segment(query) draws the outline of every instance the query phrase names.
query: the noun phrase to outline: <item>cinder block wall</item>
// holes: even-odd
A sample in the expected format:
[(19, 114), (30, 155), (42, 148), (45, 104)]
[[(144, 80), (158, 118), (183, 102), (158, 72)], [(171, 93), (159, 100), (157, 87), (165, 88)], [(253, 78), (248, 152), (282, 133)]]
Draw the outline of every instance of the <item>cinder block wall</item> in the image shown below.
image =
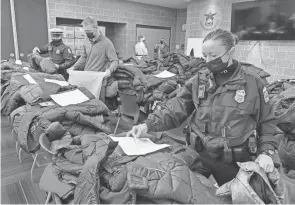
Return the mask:
[(187, 9), (179, 9), (181, 10), (177, 10), (177, 14), (176, 29), (176, 40), (175, 44), (180, 46), (181, 44), (185, 44), (185, 37), (186, 31), (182, 31), (182, 25), (185, 24), (186, 24), (187, 14)]
[(171, 48), (175, 49), (177, 9), (173, 9), (150, 5), (126, 1), (124, 0), (48, 0), (50, 23), (50, 28), (54, 28), (56, 25), (56, 17), (70, 18), (75, 19), (83, 19), (89, 15), (94, 17), (99, 21), (119, 23), (125, 23), (115, 25), (115, 34), (113, 37), (116, 50), (120, 51), (120, 55), (123, 56), (134, 53), (134, 46), (136, 42), (136, 24), (156, 26), (171, 27), (172, 34), (171, 39)]
[[(253, 64), (259, 67), (264, 69), (272, 75), (268, 80), (271, 81), (280, 79), (285, 78), (295, 78), (295, 41), (262, 41), (258, 42), (254, 47), (255, 41), (242, 41), (237, 45), (236, 54), (236, 59), (241, 61), (245, 61)], [(199, 21), (199, 16), (202, 9), (206, 6), (210, 4), (217, 4), (221, 8), (223, 17), (220, 27), (226, 29), (230, 30), (231, 12), (231, 7), (232, 3), (248, 1), (246, 0), (198, 0), (190, 3), (187, 10), (187, 26), (186, 39), (190, 37), (204, 37), (207, 33), (202, 31)]]

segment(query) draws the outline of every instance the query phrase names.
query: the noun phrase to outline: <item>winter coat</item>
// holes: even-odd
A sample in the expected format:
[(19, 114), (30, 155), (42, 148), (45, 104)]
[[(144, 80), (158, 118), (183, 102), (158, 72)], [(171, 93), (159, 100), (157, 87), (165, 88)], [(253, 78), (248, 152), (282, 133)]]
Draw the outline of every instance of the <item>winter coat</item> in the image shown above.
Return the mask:
[(28, 73), (36, 82), (38, 84), (30, 84), (23, 76), (25, 75), (22, 73), (17, 73), (12, 76), (10, 81), (5, 90), (1, 96), (1, 111), (2, 115), (9, 115), (12, 111), (18, 107), (27, 103), (32, 105), (43, 101), (50, 100), (50, 95), (55, 94), (62, 90), (70, 89), (74, 86), (63, 87), (63, 89), (60, 85), (53, 83), (45, 82), (45, 78), (57, 80), (64, 81), (64, 78), (60, 75), (53, 75), (41, 73)]
[(82, 103), (75, 105), (70, 105), (63, 107), (57, 105), (44, 108), (42, 108), (38, 105), (33, 107), (28, 105), (24, 109), (20, 109), (20, 112), (14, 112), (12, 118), (13, 122), (16, 127), (14, 127), (18, 134), (18, 141), (23, 149), (27, 152), (33, 152), (39, 149), (39, 139), (40, 135), (45, 131), (52, 122), (60, 122), (63, 126), (70, 134), (74, 136), (87, 133), (92, 134), (102, 131), (106, 133), (111, 133), (110, 129), (102, 124), (102, 121), (99, 116), (107, 114), (108, 110), (105, 104), (99, 100), (95, 99), (92, 100)]
[[(237, 204), (283, 204), (289, 204), (290, 202), (288, 188), (290, 192), (291, 187), (287, 187), (284, 183), (283, 179), (280, 178), (280, 172), (276, 169), (271, 173), (267, 175), (260, 167), (256, 162), (246, 162), (244, 163), (238, 163), (240, 169), (235, 179), (223, 185), (217, 190), (216, 194), (219, 196), (231, 196), (232, 200), (232, 203)], [(294, 183), (293, 188), (295, 187)]]

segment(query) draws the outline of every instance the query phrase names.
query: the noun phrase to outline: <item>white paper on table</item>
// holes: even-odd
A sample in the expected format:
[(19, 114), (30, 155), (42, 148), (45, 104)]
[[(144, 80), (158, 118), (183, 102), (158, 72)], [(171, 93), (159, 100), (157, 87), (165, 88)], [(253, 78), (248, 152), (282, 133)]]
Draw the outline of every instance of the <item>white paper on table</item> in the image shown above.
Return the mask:
[(160, 73), (156, 75), (154, 75), (155, 77), (162, 78), (169, 78), (175, 76), (175, 74), (165, 70)]
[(92, 93), (97, 99), (99, 98), (103, 80), (105, 76), (106, 72), (86, 71), (69, 71), (69, 81), (68, 79), (69, 84), (75, 85), (77, 86), (84, 87)]
[(79, 90), (77, 89), (75, 90), (58, 94), (50, 95), (50, 96), (55, 102), (61, 106), (65, 106), (75, 104), (82, 103), (89, 100), (89, 98)]
[(61, 86), (67, 86), (70, 84), (66, 81), (62, 81), (51, 79), (49, 79), (45, 78), (45, 82), (48, 82), (57, 84)]
[(28, 74), (22, 76), (31, 84), (37, 84), (37, 82)]
[(116, 137), (110, 136), (113, 141), (119, 142), (119, 145), (125, 153), (127, 155), (143, 155), (157, 151), (165, 148), (170, 146), (171, 145), (165, 144), (156, 144), (152, 142), (149, 138), (143, 138), (125, 137)]

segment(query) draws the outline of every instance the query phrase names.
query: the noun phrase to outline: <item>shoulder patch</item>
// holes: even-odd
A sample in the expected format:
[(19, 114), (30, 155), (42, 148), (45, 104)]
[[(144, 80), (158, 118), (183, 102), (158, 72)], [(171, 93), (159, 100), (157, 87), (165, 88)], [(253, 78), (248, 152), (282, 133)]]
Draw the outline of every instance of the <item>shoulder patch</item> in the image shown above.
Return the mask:
[(266, 103), (269, 102), (269, 95), (267, 90), (265, 86), (263, 89), (263, 91), (264, 99)]

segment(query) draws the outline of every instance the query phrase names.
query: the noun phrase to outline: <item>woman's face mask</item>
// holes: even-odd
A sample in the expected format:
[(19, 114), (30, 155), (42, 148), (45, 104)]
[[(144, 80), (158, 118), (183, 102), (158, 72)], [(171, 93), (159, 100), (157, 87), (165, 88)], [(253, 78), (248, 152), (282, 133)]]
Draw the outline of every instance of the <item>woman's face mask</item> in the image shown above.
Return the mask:
[(219, 73), (225, 70), (228, 66), (230, 58), (225, 62), (222, 61), (222, 57), (226, 55), (229, 51), (226, 52), (226, 53), (219, 57), (206, 63), (207, 67), (211, 72), (215, 74), (215, 73)]

